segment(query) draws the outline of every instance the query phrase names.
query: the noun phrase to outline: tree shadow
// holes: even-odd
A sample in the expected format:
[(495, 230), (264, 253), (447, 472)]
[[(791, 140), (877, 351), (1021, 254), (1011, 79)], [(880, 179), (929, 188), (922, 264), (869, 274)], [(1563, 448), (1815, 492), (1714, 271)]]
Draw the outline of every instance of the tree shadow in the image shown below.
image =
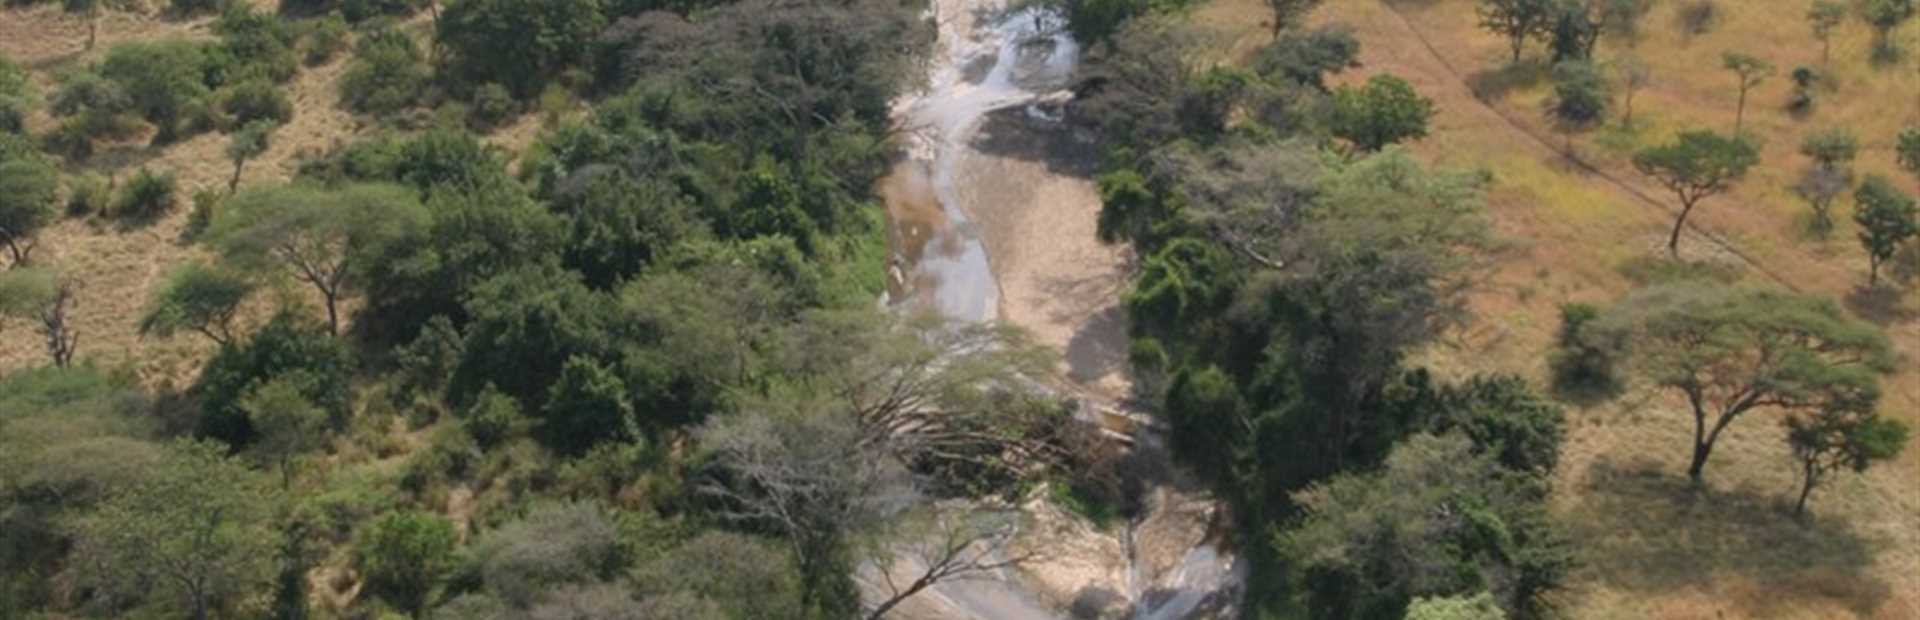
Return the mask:
[(1474, 72), (1467, 77), (1466, 84), (1477, 99), (1486, 102), (1498, 101), (1513, 91), (1537, 85), (1546, 79), (1550, 72), (1550, 67), (1542, 60), (1535, 58), (1504, 65), (1498, 68)]
[(1904, 323), (1920, 318), (1920, 310), (1907, 306), (1904, 302), (1903, 290), (1891, 285), (1883, 284), (1879, 286), (1859, 286), (1848, 292), (1843, 298), (1845, 304), (1856, 316), (1884, 327), (1897, 323)]
[(1044, 164), (1051, 173), (1082, 178), (1089, 178), (1100, 169), (1101, 160), (1099, 142), (1072, 129), (1070, 123), (1064, 122), (1064, 101), (1038, 101), (1028, 104), (996, 110), (987, 114), (970, 145), (983, 154)]
[(1065, 354), (1069, 377), (1076, 382), (1088, 383), (1096, 381), (1113, 372), (1124, 370), (1128, 362), (1128, 340), (1126, 336), (1127, 321), (1124, 309), (1116, 304), (1096, 314), (1083, 325), (1076, 329), (1069, 341)]
[(1795, 584), (1831, 582), (1836, 576), (1849, 587), (1820, 589), (1821, 593), (1864, 617), (1869, 616), (1892, 596), (1890, 585), (1866, 574), (1883, 542), (1867, 539), (1844, 520), (1814, 516), (1800, 522), (1791, 516), (1790, 499), (1780, 492), (1745, 487), (1729, 491), (1698, 486), (1648, 458), (1622, 462), (1603, 455), (1587, 470), (1580, 494), (1583, 498), (1572, 517), (1576, 540), (1582, 541), (1585, 562), (1610, 585), (1643, 592), (1662, 592), (1711, 587), (1727, 573), (1750, 579), (1763, 588), (1782, 593)]

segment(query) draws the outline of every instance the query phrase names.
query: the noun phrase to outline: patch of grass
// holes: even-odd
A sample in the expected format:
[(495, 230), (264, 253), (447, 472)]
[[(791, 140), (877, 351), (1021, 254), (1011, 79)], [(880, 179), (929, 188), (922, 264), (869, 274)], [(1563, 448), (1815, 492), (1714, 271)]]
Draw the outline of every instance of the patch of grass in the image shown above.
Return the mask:
[(1673, 282), (1695, 280), (1706, 280), (1730, 283), (1740, 281), (1743, 272), (1739, 266), (1717, 261), (1674, 259), (1663, 256), (1644, 255), (1628, 259), (1617, 266), (1618, 271), (1629, 280), (1642, 286)]
[(1065, 481), (1049, 484), (1049, 498), (1057, 505), (1093, 523), (1097, 528), (1106, 529), (1121, 521), (1121, 509), (1117, 504), (1103, 500), (1097, 493), (1091, 493)]

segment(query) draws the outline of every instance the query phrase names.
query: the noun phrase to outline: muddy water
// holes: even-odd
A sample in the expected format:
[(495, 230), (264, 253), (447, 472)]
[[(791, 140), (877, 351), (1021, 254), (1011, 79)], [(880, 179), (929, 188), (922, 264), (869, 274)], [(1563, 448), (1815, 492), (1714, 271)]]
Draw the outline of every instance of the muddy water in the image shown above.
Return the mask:
[[(939, 45), (930, 64), (926, 90), (898, 101), (893, 112), (908, 130), (907, 155), (879, 186), (893, 225), (894, 303), (935, 309), (949, 317), (969, 321), (1010, 320), (1025, 322), (1051, 316), (1060, 341), (1098, 340), (1124, 347), (1124, 330), (1089, 330), (1093, 313), (1032, 299), (1056, 293), (1036, 291), (1035, 283), (1084, 275), (1055, 272), (1069, 267), (1014, 231), (1092, 238), (1091, 210), (1083, 213), (1087, 230), (1065, 230), (1059, 218), (1024, 217), (1062, 209), (1098, 209), (1089, 182), (1062, 178), (1046, 155), (1009, 159), (1005, 143), (1046, 143), (1068, 133), (1059, 129), (1058, 112), (1080, 51), (1049, 13), (1001, 10), (1004, 0), (935, 0), (932, 15), (939, 27)], [(1039, 620), (1065, 617), (1152, 620), (1230, 617), (1244, 569), (1234, 556), (1215, 547), (1218, 503), (1190, 485), (1171, 482), (1176, 476), (1154, 434), (1123, 413), (1100, 416), (1100, 422), (1125, 421), (1123, 433), (1135, 434), (1162, 474), (1148, 484), (1142, 515), (1132, 523), (1102, 531), (1040, 499), (1023, 507), (1030, 519), (1015, 546), (1041, 555), (1041, 560), (975, 578), (945, 582), (912, 598), (892, 616), (913, 619)], [(1005, 288), (994, 261), (1026, 278)], [(1119, 411), (1104, 397), (1088, 411)], [(1124, 275), (1102, 274), (1101, 282), (1124, 283)], [(1068, 245), (1042, 236), (1041, 246)], [(1043, 189), (1074, 187), (1065, 193)]]

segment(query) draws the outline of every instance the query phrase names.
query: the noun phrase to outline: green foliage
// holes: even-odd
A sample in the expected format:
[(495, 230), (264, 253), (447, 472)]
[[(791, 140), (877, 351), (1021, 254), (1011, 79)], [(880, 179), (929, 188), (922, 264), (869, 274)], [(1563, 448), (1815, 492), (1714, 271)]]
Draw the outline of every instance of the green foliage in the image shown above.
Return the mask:
[(704, 225), (678, 190), (670, 185), (656, 182), (638, 182), (621, 173), (606, 172), (579, 179), (554, 200), (555, 205), (569, 211), (569, 228), (564, 257), (566, 266), (581, 272), (591, 287), (606, 288), (621, 280), (629, 279), (680, 244), (705, 235)]
[(1830, 56), (1831, 39), (1833, 31), (1844, 21), (1849, 12), (1847, 5), (1837, 0), (1815, 0), (1810, 6), (1806, 15), (1806, 19), (1815, 38), (1822, 42), (1822, 63), (1826, 62)]
[(524, 99), (537, 95), (546, 82), (570, 68), (586, 66), (593, 42), (606, 25), (599, 0), (454, 0), (443, 9), (435, 23), (436, 42), (448, 51), (447, 68), (452, 76), (474, 86), (498, 80), (517, 98)]
[(347, 106), (359, 112), (385, 116), (416, 105), (429, 80), (428, 70), (418, 46), (407, 34), (389, 26), (381, 26), (359, 33), (355, 54), (338, 81), (340, 97)]
[(1478, 0), (1477, 9), (1481, 27), (1507, 39), (1512, 53), (1511, 61), (1517, 64), (1528, 40), (1550, 33), (1556, 13), (1556, 2), (1552, 0)]
[(1684, 0), (1676, 14), (1677, 23), (1683, 35), (1694, 36), (1702, 35), (1712, 30), (1719, 22), (1722, 16), (1718, 0)]
[(769, 541), (721, 531), (711, 531), (694, 537), (635, 569), (632, 576), (640, 597), (657, 599), (679, 595), (690, 595), (715, 607), (731, 620), (778, 617), (802, 609), (799, 585), (790, 556)]
[(548, 593), (567, 584), (587, 584), (616, 577), (632, 562), (623, 549), (613, 515), (601, 507), (586, 502), (540, 503), (523, 516), (479, 535), (467, 555), (468, 570), (479, 575), (487, 592), (518, 609), (530, 608)]
[[(569, 360), (578, 355), (606, 354), (616, 309), (610, 296), (588, 290), (575, 274), (551, 268), (527, 267), (512, 270), (477, 285), (465, 307), (472, 321), (467, 325), (463, 356), (453, 376), (450, 392), (454, 403), (469, 403), (490, 383), (525, 405), (547, 404), (551, 389), (569, 366), (587, 365), (575, 369), (575, 379), (601, 378), (605, 371), (584, 360), (570, 365)], [(569, 438), (572, 432), (602, 433), (619, 432), (623, 427), (596, 426), (623, 419), (594, 418), (597, 412), (544, 409), (548, 422), (556, 425), (554, 438)], [(576, 413), (583, 417), (582, 425), (568, 428), (566, 421), (553, 419)], [(564, 441), (555, 447), (580, 450), (587, 444)], [(575, 393), (568, 396), (589, 399), (580, 405), (590, 406), (597, 402), (589, 394)], [(591, 385), (574, 385), (580, 389), (591, 389)]]
[[(4, 54), (0, 54), (0, 135), (11, 133), (16, 134), (24, 132), (26, 115), (37, 105), (37, 94), (26, 71), (6, 58)], [(4, 161), (5, 157), (0, 157), (0, 161)]]
[(292, 105), (280, 87), (264, 80), (251, 80), (240, 83), (225, 90), (221, 99), (220, 108), (228, 116), (235, 127), (244, 127), (259, 122), (264, 122), (276, 125), (291, 121), (294, 111)]
[(481, 130), (499, 127), (512, 118), (517, 112), (518, 105), (509, 91), (499, 84), (490, 82), (475, 88), (470, 116), (472, 120), (470, 124)]
[(1729, 51), (1722, 54), (1722, 67), (1736, 74), (1739, 80), (1739, 96), (1734, 134), (1737, 138), (1742, 135), (1745, 103), (1750, 90), (1772, 75), (1775, 69), (1771, 62), (1758, 57), (1743, 53)]
[(70, 217), (83, 217), (97, 213), (105, 212), (111, 207), (112, 193), (106, 180), (97, 174), (90, 172), (68, 177), (67, 182), (69, 192), (63, 212)]
[(1789, 416), (1785, 421), (1787, 441), (1795, 459), (1802, 468), (1803, 484), (1796, 505), (1796, 514), (1803, 514), (1809, 494), (1827, 475), (1842, 469), (1862, 472), (1876, 462), (1892, 460), (1900, 454), (1908, 440), (1910, 429), (1903, 421), (1882, 417), (1869, 411), (1853, 409), (1815, 411), (1809, 414)]
[(430, 597), (453, 566), (457, 534), (452, 523), (437, 514), (417, 511), (392, 512), (371, 523), (357, 535), (353, 549), (353, 565), (364, 576), (371, 591), (417, 618), (423, 617)]
[(330, 330), (339, 332), (338, 302), (345, 296), (363, 288), (369, 264), (394, 244), (408, 240), (426, 225), (429, 216), (410, 191), (395, 185), (353, 184), (331, 189), (289, 185), (250, 190), (233, 196), (216, 216), (208, 236), (223, 257), (241, 267), (268, 273), (285, 273), (314, 287), (323, 297)]
[(1808, 135), (1802, 140), (1799, 150), (1801, 154), (1813, 160), (1824, 169), (1835, 170), (1844, 168), (1851, 164), (1858, 152), (1858, 140), (1850, 129), (1843, 127), (1831, 127)]
[(1066, 19), (1068, 32), (1075, 40), (1091, 46), (1107, 42), (1130, 21), (1148, 14), (1157, 8), (1168, 9), (1177, 8), (1180, 3), (1158, 3), (1152, 0), (1066, 0), (1061, 3), (1062, 13)]
[(1874, 46), (1874, 58), (1879, 59), (1891, 59), (1898, 52), (1890, 35), (1892, 30), (1913, 16), (1916, 8), (1913, 0), (1863, 0), (1859, 6), (1861, 18), (1875, 31)]
[(176, 139), (187, 110), (207, 97), (209, 93), (205, 73), (208, 61), (200, 44), (184, 40), (170, 39), (151, 41), (135, 41), (120, 43), (111, 48), (99, 68), (100, 76), (115, 83), (126, 95), (130, 110), (138, 114), (157, 129), (154, 142), (161, 144), (169, 143)]
[(1380, 471), (1369, 474), (1343, 474), (1299, 492), (1294, 498), (1302, 506), (1303, 520), (1274, 539), (1280, 556), (1294, 559), (1294, 572), (1305, 606), (1315, 618), (1402, 618), (1416, 596), (1463, 596), (1486, 591), (1499, 592), (1498, 606), (1513, 616), (1534, 617), (1546, 605), (1538, 596), (1558, 583), (1572, 565), (1565, 541), (1548, 523), (1540, 483), (1504, 471), (1487, 455), (1472, 454), (1472, 443), (1460, 435), (1415, 435), (1393, 450)]
[(1449, 596), (1417, 597), (1408, 605), (1405, 620), (1506, 620), (1507, 614), (1495, 601), (1490, 593), (1482, 591), (1469, 597), (1464, 595)]
[(1920, 127), (1911, 126), (1901, 130), (1896, 139), (1896, 160), (1899, 166), (1910, 174), (1920, 177)]
[(280, 0), (279, 9), (282, 14), (311, 15), (327, 14), (339, 16), (346, 22), (357, 24), (383, 17), (404, 17), (427, 7), (430, 3), (425, 0)]
[(256, 11), (246, 4), (238, 4), (223, 9), (221, 17), (213, 22), (213, 30), (220, 38), (219, 43), (207, 50), (207, 80), (210, 85), (227, 86), (256, 81), (282, 83), (292, 78), (300, 65), (295, 52), (297, 33), (290, 23), (269, 12)]
[(1553, 70), (1554, 93), (1549, 105), (1549, 111), (1557, 125), (1567, 134), (1592, 128), (1603, 122), (1610, 103), (1609, 86), (1602, 72), (1593, 64), (1583, 61), (1569, 61), (1556, 64)]
[(1920, 209), (1913, 198), (1897, 188), (1892, 182), (1880, 175), (1869, 175), (1854, 194), (1855, 207), (1854, 220), (1860, 227), (1859, 238), (1870, 259), (1869, 286), (1877, 286), (1879, 267), (1894, 255), (1907, 240), (1920, 235)]
[(1583, 303), (1567, 303), (1560, 307), (1561, 324), (1556, 336), (1555, 347), (1549, 358), (1555, 392), (1579, 400), (1611, 397), (1624, 389), (1618, 373), (1618, 365), (1626, 344), (1617, 335), (1589, 328), (1601, 316), (1599, 307)]
[(1675, 193), (1683, 208), (1674, 225), (1668, 243), (1670, 254), (1677, 256), (1677, 243), (1687, 217), (1699, 200), (1725, 191), (1758, 163), (1759, 155), (1755, 146), (1739, 137), (1728, 138), (1705, 130), (1689, 130), (1679, 134), (1673, 142), (1645, 148), (1635, 153), (1632, 159), (1635, 168)]
[(304, 62), (310, 66), (328, 63), (340, 53), (348, 48), (350, 33), (347, 22), (340, 12), (335, 11), (309, 21), (301, 46), (305, 50)]
[(187, 17), (224, 10), (228, 5), (229, 0), (168, 0), (170, 12), (177, 17)]
[(1171, 429), (1175, 453), (1185, 462), (1194, 465), (1201, 474), (1214, 479), (1223, 479), (1229, 475), (1237, 455), (1222, 447), (1235, 445), (1237, 438), (1246, 432), (1251, 423), (1247, 406), (1233, 380), (1218, 368), (1210, 366), (1200, 370), (1184, 369), (1174, 377), (1167, 391), (1165, 409)]
[(0, 158), (0, 245), (6, 246), (13, 265), (26, 264), (35, 246), (38, 233), (56, 218), (55, 202), (59, 188), (59, 174), (51, 165), (32, 158), (23, 157), (9, 160)]
[(248, 447), (258, 439), (259, 433), (241, 402), (251, 393), (270, 382), (282, 380), (299, 387), (304, 399), (327, 413), (331, 428), (343, 428), (349, 409), (349, 382), (353, 368), (351, 353), (344, 344), (328, 335), (325, 330), (283, 313), (276, 316), (244, 342), (222, 347), (206, 364), (194, 389), (201, 399), (201, 410), (195, 431), (200, 436), (218, 439), (236, 448)]
[(1432, 100), (1419, 95), (1405, 80), (1389, 74), (1374, 75), (1363, 87), (1341, 87), (1334, 91), (1334, 103), (1329, 123), (1333, 135), (1349, 141), (1362, 151), (1375, 152), (1389, 145), (1426, 136), (1428, 122), (1435, 112)]
[(1762, 408), (1788, 412), (1870, 410), (1880, 395), (1878, 376), (1890, 369), (1889, 344), (1878, 328), (1850, 317), (1830, 299), (1777, 291), (1741, 289), (1708, 281), (1689, 281), (1644, 288), (1614, 305), (1594, 328), (1613, 331), (1630, 343), (1628, 367), (1655, 385), (1687, 396), (1695, 428), (1689, 476), (1697, 482), (1721, 433), (1744, 414)]
[(140, 334), (167, 337), (183, 329), (197, 332), (222, 345), (234, 342), (233, 322), (241, 304), (255, 288), (255, 283), (237, 272), (212, 266), (196, 261), (189, 261), (173, 268), (142, 312), (139, 326)]
[(236, 408), (245, 414), (257, 438), (248, 448), (249, 456), (263, 465), (276, 468), (281, 472), (283, 488), (291, 488), (293, 461), (300, 455), (321, 445), (325, 438), (330, 416), (328, 412), (310, 401), (306, 395), (312, 387), (303, 383), (312, 379), (297, 375), (283, 375), (254, 386), (236, 404)]
[(175, 192), (177, 183), (174, 175), (170, 172), (156, 174), (142, 166), (122, 187), (112, 209), (112, 214), (116, 217), (141, 222), (149, 222), (157, 219), (173, 209), (176, 204)]
[(104, 599), (124, 604), (164, 596), (199, 620), (208, 617), (209, 610), (247, 596), (265, 584), (271, 556), (270, 500), (259, 478), (216, 444), (184, 441), (171, 445), (161, 460), (137, 483), (114, 494), (80, 524), (75, 555), (89, 585), (98, 588)]

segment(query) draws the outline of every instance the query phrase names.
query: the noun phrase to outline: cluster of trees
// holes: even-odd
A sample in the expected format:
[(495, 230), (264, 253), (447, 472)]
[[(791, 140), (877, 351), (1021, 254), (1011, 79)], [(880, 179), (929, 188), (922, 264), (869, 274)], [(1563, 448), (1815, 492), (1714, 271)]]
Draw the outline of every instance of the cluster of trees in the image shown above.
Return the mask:
[[(201, 337), (214, 349), (190, 385), (151, 393), (74, 355), (71, 326), (42, 328), (62, 343), (53, 366), (0, 377), (0, 613), (308, 617), (310, 573), (323, 561), (360, 589), (352, 613), (455, 617), (874, 618), (940, 581), (998, 568), (1025, 557), (1005, 548), (1014, 522), (985, 503), (940, 500), (1015, 496), (1045, 477), (1085, 486), (1113, 465), (1090, 457), (1091, 431), (1035, 382), (1051, 365), (1018, 331), (873, 310), (885, 282), (885, 229), (870, 189), (892, 156), (889, 102), (911, 83), (932, 31), (915, 8), (889, 2), (577, 3), (455, 0), (437, 11), (431, 45), (378, 18), (431, 7), (418, 3), (324, 2), (283, 5), (289, 15), (341, 10), (358, 27), (343, 86), (351, 106), (424, 105), (421, 83), (480, 102), (496, 94), (514, 104), (559, 86), (595, 98), (590, 116), (552, 124), (509, 172), (508, 157), (457, 123), (378, 133), (302, 162), (291, 182), (237, 183), (195, 215), (205, 258), (173, 266), (137, 318), (146, 338)], [(286, 19), (233, 7), (214, 23), (218, 41), (121, 44), (61, 84), (55, 114), (90, 139), (143, 124), (172, 139), (203, 126), (230, 129), (235, 178), (288, 114), (273, 85), (297, 70), (298, 33)], [(52, 219), (56, 189), (38, 190), (45, 155), (8, 132), (0, 152), (7, 187), (0, 236), (14, 265), (30, 264), (34, 235)], [(0, 310), (39, 321), (70, 307), (74, 286), (35, 264), (0, 273)], [(150, 174), (123, 183), (143, 211), (172, 203), (170, 177)], [(853, 576), (865, 567), (904, 577), (879, 598), (863, 600)], [(451, 508), (458, 488), (472, 511)]]

